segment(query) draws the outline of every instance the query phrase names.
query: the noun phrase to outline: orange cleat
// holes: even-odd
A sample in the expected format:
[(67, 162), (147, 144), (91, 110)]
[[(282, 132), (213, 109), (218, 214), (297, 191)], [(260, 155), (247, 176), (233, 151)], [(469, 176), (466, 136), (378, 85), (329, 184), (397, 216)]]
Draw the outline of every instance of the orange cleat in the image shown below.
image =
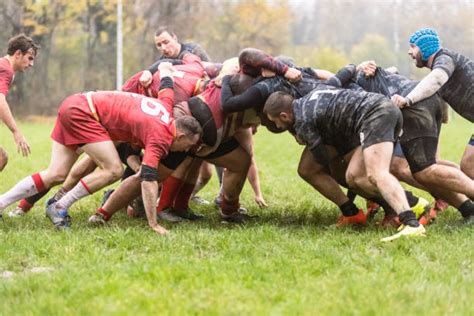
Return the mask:
[(423, 225), (424, 226), (428, 225), (433, 222), (436, 219), (437, 215), (437, 210), (436, 212), (435, 208), (431, 208), (431, 209), (423, 214), (419, 219), (419, 223)]
[(379, 210), (380, 209), (380, 205), (370, 200), (366, 200), (366, 210), (367, 208), (366, 217), (368, 221), (369, 221), (373, 219), (375, 215)]
[(365, 225), (366, 223), (366, 216), (361, 208), (359, 211), (356, 215), (352, 216), (340, 216), (336, 224), (336, 227), (342, 227), (352, 225)]
[(434, 207), (435, 211), (440, 212), (442, 212), (446, 210), (449, 206), (449, 204), (443, 200), (441, 199), (437, 199), (436, 198)]

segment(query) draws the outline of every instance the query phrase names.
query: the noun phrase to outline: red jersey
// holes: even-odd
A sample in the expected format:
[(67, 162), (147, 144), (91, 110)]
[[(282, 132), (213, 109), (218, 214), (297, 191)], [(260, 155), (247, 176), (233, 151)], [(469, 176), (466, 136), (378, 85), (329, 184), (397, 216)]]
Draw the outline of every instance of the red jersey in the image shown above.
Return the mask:
[[(183, 64), (174, 66), (176, 71), (173, 74), (175, 98), (173, 103), (177, 104), (183, 101), (186, 101), (195, 94), (205, 73), (200, 58), (193, 54), (186, 54), (183, 59)], [(138, 93), (151, 97), (157, 98), (160, 85), (160, 74), (158, 70), (155, 74), (154, 73), (152, 82), (148, 88), (144, 88), (139, 84), (139, 79), (143, 71), (131, 77), (122, 87), (122, 91)]]
[(157, 168), (159, 162), (162, 157), (166, 156), (172, 143), (176, 132), (173, 117), (172, 119), (173, 89), (163, 89), (159, 96), (159, 100), (149, 98), (136, 94), (122, 92), (110, 91), (92, 92), (91, 98), (92, 102), (96, 109), (101, 125), (105, 127), (112, 140), (125, 142), (129, 143), (133, 146), (144, 148), (145, 152), (143, 159), (143, 163), (153, 168)]
[(12, 67), (9, 61), (6, 57), (2, 57), (1, 59), (0, 57), (0, 93), (5, 95), (6, 97), (8, 94), (10, 85), (12, 81), (14, 76), (14, 72)]

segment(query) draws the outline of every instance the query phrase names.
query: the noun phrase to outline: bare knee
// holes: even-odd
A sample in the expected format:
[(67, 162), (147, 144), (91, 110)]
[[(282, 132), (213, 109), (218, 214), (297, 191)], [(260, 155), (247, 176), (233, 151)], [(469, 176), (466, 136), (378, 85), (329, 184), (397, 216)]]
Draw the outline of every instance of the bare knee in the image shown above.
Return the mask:
[(113, 181), (120, 179), (123, 174), (124, 170), (122, 165), (121, 163), (117, 163), (112, 165), (107, 169), (109, 172), (110, 176), (110, 180)]
[(6, 166), (8, 162), (8, 155), (6, 151), (2, 148), (0, 148), (0, 171), (2, 171)]
[(468, 155), (467, 157), (463, 157), (463, 158), (461, 161), (460, 168), (461, 166), (461, 171), (471, 178), (472, 179), (474, 179), (474, 156), (469, 157)]
[(348, 170), (346, 173), (346, 180), (347, 184), (350, 188), (354, 188), (357, 187), (357, 176), (352, 172)]

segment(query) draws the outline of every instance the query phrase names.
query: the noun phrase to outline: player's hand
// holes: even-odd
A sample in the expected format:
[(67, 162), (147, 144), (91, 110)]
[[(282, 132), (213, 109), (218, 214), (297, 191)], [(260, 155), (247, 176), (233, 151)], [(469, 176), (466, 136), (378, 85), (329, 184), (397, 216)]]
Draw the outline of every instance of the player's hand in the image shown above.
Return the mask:
[(266, 202), (263, 197), (264, 196), (255, 196), (255, 201), (260, 208), (263, 208), (268, 206)]
[(358, 70), (356, 71), (361, 71), (366, 75), (364, 76), (369, 77), (374, 76), (377, 68), (375, 61), (371, 60), (370, 61), (366, 61), (359, 64), (356, 69)]
[(268, 69), (264, 68), (262, 68), (261, 71), (261, 76), (265, 78), (269, 78), (277, 76), (276, 75), (276, 73)]
[(158, 67), (158, 69), (160, 73), (160, 78), (163, 78), (167, 76), (171, 78), (174, 70), (173, 65), (169, 62), (161, 62)]
[(301, 80), (302, 76), (301, 71), (295, 68), (291, 67), (289, 67), (284, 76), (285, 76), (285, 78), (291, 82), (296, 82), (300, 80)]
[(401, 109), (407, 106), (408, 104), (406, 98), (396, 94), (391, 97), (391, 101), (398, 107)]
[(143, 70), (141, 77), (140, 75), (139, 81), (140, 85), (146, 88), (151, 84), (153, 77), (150, 71), (146, 70), (144, 72)]
[(23, 155), (21, 156), (27, 157), (30, 153), (30, 149), (29, 145), (26, 140), (24, 136), (19, 132), (14, 132), (13, 135), (15, 142), (17, 146), (18, 153), (20, 153)]
[(160, 225), (156, 223), (157, 224), (150, 224), (151, 229), (155, 231), (158, 235), (162, 235), (163, 236), (169, 234), (169, 231), (165, 229), (165, 228)]

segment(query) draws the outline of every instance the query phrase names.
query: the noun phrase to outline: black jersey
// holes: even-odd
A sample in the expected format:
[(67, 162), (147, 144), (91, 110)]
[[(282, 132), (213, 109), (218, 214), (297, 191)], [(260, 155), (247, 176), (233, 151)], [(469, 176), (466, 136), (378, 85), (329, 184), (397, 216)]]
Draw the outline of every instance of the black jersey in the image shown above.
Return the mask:
[(435, 55), (431, 68), (434, 70), (438, 68), (441, 69), (447, 73), (449, 77), (448, 81), (440, 88), (439, 93), (443, 99), (447, 101), (454, 110), (461, 115), (472, 122), (474, 122), (474, 62), (470, 59), (460, 54), (450, 50), (443, 48)]
[(358, 138), (366, 116), (371, 115), (372, 111), (376, 109), (382, 100), (386, 99), (383, 95), (361, 91), (356, 91), (344, 89), (340, 89), (327, 85), (320, 84), (310, 93), (304, 97), (293, 102), (293, 108), (295, 119), (294, 130), (299, 139), (309, 146), (310, 150), (322, 143), (338, 147), (342, 146), (345, 142), (353, 142), (353, 140)]

